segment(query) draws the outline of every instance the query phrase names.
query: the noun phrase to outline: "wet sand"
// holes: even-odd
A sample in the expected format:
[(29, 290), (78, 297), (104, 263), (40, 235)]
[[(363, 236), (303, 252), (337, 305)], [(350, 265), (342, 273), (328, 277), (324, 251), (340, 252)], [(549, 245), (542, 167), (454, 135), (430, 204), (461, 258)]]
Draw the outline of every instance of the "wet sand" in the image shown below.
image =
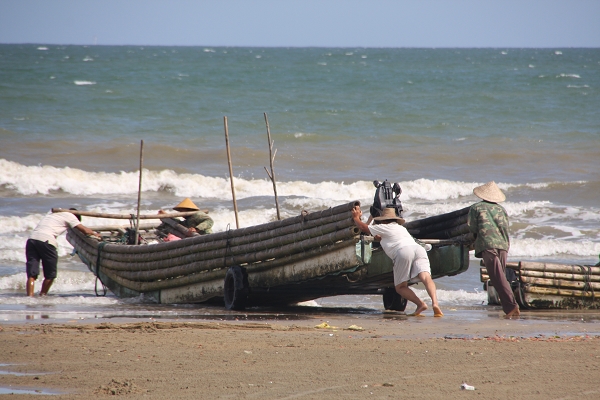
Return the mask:
[[(130, 398), (259, 398), (263, 399), (372, 398), (397, 398), (438, 399), (461, 395), (490, 399), (522, 398), (541, 399), (600, 398), (600, 324), (594, 321), (598, 313), (585, 314), (546, 313), (528, 314), (518, 320), (504, 320), (498, 310), (490, 310), (485, 317), (468, 318), (468, 311), (445, 310), (446, 317), (411, 317), (396, 313), (369, 315), (335, 314), (313, 314), (310, 318), (276, 319), (265, 321), (206, 321), (115, 319), (1, 325), (0, 387), (61, 392), (59, 398), (72, 399), (121, 395)], [(473, 386), (475, 391), (460, 390), (463, 383)]]

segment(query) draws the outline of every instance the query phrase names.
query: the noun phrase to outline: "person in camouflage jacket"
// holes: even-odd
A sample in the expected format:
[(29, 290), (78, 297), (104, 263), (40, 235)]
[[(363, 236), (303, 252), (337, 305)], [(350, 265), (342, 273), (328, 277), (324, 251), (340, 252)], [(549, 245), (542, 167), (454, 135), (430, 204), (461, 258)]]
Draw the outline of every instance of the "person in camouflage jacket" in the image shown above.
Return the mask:
[(504, 208), (498, 204), (506, 199), (504, 194), (493, 181), (474, 188), (473, 193), (484, 201), (471, 205), (468, 216), (468, 223), (469, 229), (475, 236), (474, 248), (476, 257), (483, 259), (486, 268), (492, 285), (498, 293), (503, 310), (508, 318), (519, 316), (520, 311), (509, 282), (506, 277), (506, 261), (510, 243), (508, 232), (509, 223), (507, 214)]

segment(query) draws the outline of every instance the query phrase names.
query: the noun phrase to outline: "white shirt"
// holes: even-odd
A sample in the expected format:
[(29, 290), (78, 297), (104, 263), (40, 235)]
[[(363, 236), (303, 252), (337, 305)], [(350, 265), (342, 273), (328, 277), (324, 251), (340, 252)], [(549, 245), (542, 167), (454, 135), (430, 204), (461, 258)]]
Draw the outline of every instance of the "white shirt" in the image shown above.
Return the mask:
[(381, 236), (381, 245), (386, 254), (393, 259), (397, 251), (403, 247), (417, 244), (405, 227), (396, 223), (389, 223), (387, 224), (373, 224), (369, 225), (369, 230), (373, 236), (377, 235)]
[(51, 213), (46, 215), (39, 223), (30, 235), (30, 239), (38, 240), (43, 242), (47, 242), (57, 248), (58, 248), (57, 237), (65, 232), (69, 226), (73, 228), (81, 224), (75, 215), (69, 212), (62, 212), (58, 213)]

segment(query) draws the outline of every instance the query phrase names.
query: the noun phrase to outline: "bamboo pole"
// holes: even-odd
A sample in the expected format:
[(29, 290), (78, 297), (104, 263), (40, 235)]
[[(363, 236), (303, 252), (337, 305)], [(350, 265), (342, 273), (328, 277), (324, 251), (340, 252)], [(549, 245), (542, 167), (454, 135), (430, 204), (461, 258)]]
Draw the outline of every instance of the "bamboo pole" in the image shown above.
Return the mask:
[[(506, 268), (509, 268), (517, 270), (519, 269), (519, 262), (507, 262), (506, 264)], [(482, 258), (480, 261), (480, 266), (483, 267), (484, 267), (483, 270), (485, 270), (485, 264), (484, 263)]]
[[(520, 280), (525, 283), (529, 283), (534, 285), (541, 286), (564, 288), (580, 289), (581, 290), (589, 288), (595, 291), (600, 289), (600, 283), (592, 282), (582, 282), (570, 280), (550, 279), (538, 278), (525, 276), (521, 276)], [(600, 298), (600, 291), (598, 294)]]
[(591, 266), (573, 265), (557, 264), (549, 263), (527, 262), (520, 262), (520, 269), (555, 272), (568, 273), (578, 273), (594, 275), (600, 275), (600, 267)]
[(143, 140), (141, 140), (140, 149), (140, 157), (139, 180), (138, 194), (137, 205), (137, 217), (135, 225), (135, 238), (134, 245), (139, 245), (139, 234), (138, 236), (140, 217), (141, 192), (142, 188), (142, 181), (143, 159)]
[(271, 139), (270, 129), (267, 115), (265, 112), (264, 115), (266, 126), (268, 138), (269, 149), (270, 169), (270, 173), (265, 166), (265, 170), (269, 177), (272, 182), (274, 193), (276, 209), (277, 216), (277, 220), (281, 220), (279, 205), (276, 184), (274, 168), (274, 161), (277, 150), (276, 148), (273, 154), (273, 147), (274, 143)]
[(588, 291), (574, 290), (558, 288), (551, 288), (535, 286), (524, 287), (523, 290), (526, 293), (530, 293), (548, 295), (552, 295), (570, 297), (584, 297), (589, 298), (596, 299), (600, 300), (600, 296), (594, 293)]
[[(129, 227), (128, 226), (122, 225), (104, 225), (100, 226), (94, 226), (92, 227), (94, 231), (99, 232), (125, 231), (124, 230)], [(147, 231), (155, 229), (160, 225), (158, 224), (147, 224), (143, 225), (140, 225), (137, 229)]]
[(235, 193), (234, 182), (232, 168), (232, 164), (231, 159), (229, 142), (228, 127), (227, 116), (224, 116), (224, 125), (226, 144), (226, 148), (228, 160), (229, 169), (231, 186), (233, 202), (235, 216), (236, 224), (236, 228), (239, 229), (238, 211)]
[(551, 279), (556, 279), (576, 281), (581, 281), (600, 282), (600, 275), (587, 275), (579, 273), (566, 273), (548, 272), (529, 270), (521, 270), (520, 273), (521, 276), (526, 276), (531, 277)]
[[(69, 212), (75, 215), (86, 216), (91, 217), (113, 219), (132, 219), (132, 214), (117, 214), (101, 213), (89, 211), (82, 211), (59, 208), (53, 208), (50, 210), (54, 213), (63, 212)], [(189, 216), (198, 212), (196, 211), (190, 211), (188, 212), (179, 212), (173, 213), (157, 214), (139, 215), (139, 219), (160, 219), (182, 217)], [(206, 213), (208, 213), (208, 210), (200, 210)]]

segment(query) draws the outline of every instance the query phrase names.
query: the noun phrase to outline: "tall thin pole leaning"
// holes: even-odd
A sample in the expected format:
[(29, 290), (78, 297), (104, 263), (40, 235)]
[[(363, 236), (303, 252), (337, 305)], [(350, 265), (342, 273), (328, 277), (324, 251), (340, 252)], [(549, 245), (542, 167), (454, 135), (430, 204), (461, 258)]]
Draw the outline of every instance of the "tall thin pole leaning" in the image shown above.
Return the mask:
[(138, 234), (140, 219), (140, 206), (141, 200), (142, 180), (143, 158), (143, 140), (141, 140), (140, 151), (140, 156), (139, 179), (138, 196), (137, 205), (137, 220), (135, 224), (135, 239), (134, 244), (137, 245), (138, 243), (139, 234)]
[(236, 223), (236, 228), (240, 229), (239, 228), (238, 212), (236, 198), (235, 193), (233, 176), (231, 159), (229, 142), (228, 129), (227, 116), (224, 116), (224, 124), (226, 144), (226, 148), (228, 160), (230, 178), (232, 194), (234, 210)]
[(276, 184), (274, 169), (274, 161), (277, 150), (276, 148), (273, 154), (273, 147), (274, 141), (271, 140), (270, 128), (269, 125), (268, 118), (266, 113), (263, 114), (265, 119), (268, 138), (269, 148), (270, 172), (264, 167), (271, 181), (272, 181), (275, 199), (276, 210), (277, 214), (277, 219), (281, 220)]

